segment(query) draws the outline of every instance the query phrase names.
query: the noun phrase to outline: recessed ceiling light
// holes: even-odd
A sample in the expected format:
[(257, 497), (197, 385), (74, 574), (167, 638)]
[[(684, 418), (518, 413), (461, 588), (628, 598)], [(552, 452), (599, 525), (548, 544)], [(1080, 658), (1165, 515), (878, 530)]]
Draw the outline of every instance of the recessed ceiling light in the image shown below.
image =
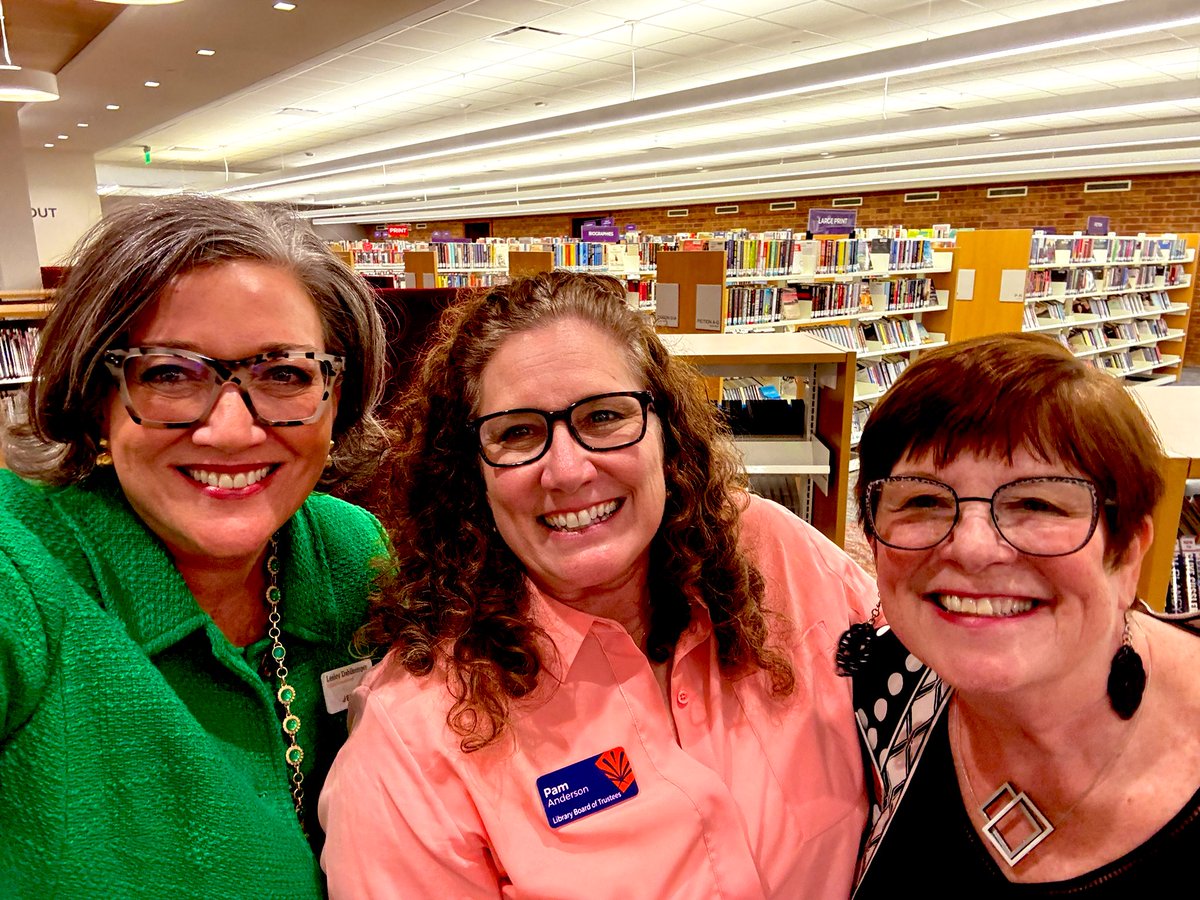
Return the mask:
[(52, 148), (56, 145), (52, 142), (48, 142), (43, 144), (44, 148)]
[(820, 155), (822, 157), (827, 157), (831, 156), (831, 152), (821, 152)]
[(160, 83), (156, 81), (144, 81), (144, 86), (148, 88), (156, 88), (160, 86)]
[(1002, 136), (1001, 133), (997, 132), (991, 132), (993, 133), (989, 133), (989, 137), (992, 138), (998, 138)]
[(115, 111), (120, 109), (120, 106), (117, 104), (108, 104), (105, 108), (110, 111)]
[(67, 140), (69, 139), (69, 135), (65, 134), (60, 134), (56, 136), (60, 140)]
[(89, 127), (89, 123), (83, 122), (79, 122), (78, 124), (77, 122), (77, 127), (81, 128), (85, 128)]
[(282, 11), (291, 11), (296, 8), (296, 4), (289, 2), (285, 2), (285, 0), (278, 0), (280, 1), (273, 4), (273, 8)]
[(196, 55), (205, 56), (207, 57), (214, 56), (216, 51), (211, 49), (205, 48), (201, 48), (196, 51)]

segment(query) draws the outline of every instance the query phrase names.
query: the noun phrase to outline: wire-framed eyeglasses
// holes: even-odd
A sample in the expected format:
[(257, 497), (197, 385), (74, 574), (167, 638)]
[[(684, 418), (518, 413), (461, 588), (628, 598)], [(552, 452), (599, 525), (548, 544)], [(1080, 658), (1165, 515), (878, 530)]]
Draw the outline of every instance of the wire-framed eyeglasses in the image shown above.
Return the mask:
[(113, 348), (103, 354), (104, 363), (118, 383), (121, 398), (131, 418), (141, 426), (161, 428), (189, 428), (208, 418), (225, 384), (233, 383), (256, 421), (271, 428), (313, 424), (324, 414), (332, 397), (334, 385), (344, 370), (344, 357), (304, 350), (275, 350), (239, 360), (217, 359), (179, 348), (139, 347), (125, 349)]
[(653, 398), (649, 391), (624, 391), (607, 393), (586, 397), (561, 410), (551, 412), (533, 408), (521, 408), (502, 411), (475, 418), (467, 426), (476, 436), (482, 458), (488, 465), (501, 468), (531, 464), (544, 456), (551, 446), (555, 422), (564, 421), (573, 440), (589, 451), (610, 451), (628, 447), (641, 441), (647, 431), (647, 411), (653, 407)]
[(878, 540), (889, 547), (906, 550), (928, 550), (948, 538), (960, 519), (961, 505), (967, 502), (980, 502), (989, 504), (991, 519), (999, 535), (1018, 551), (1031, 556), (1052, 557), (1073, 554), (1089, 542), (1097, 527), (1099, 512), (1096, 486), (1082, 478), (1051, 476), (1018, 479), (999, 486), (990, 497), (961, 497), (948, 485), (933, 479), (913, 476), (895, 476), (872, 481), (867, 486), (867, 513), (871, 529)]

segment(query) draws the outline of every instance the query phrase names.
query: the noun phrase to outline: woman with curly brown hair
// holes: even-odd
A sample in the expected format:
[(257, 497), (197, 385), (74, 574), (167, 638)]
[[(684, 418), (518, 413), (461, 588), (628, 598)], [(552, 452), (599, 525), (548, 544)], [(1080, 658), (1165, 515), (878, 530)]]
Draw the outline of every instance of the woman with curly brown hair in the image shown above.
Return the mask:
[(749, 495), (728, 435), (694, 371), (672, 358), (613, 278), (557, 273), (513, 282), (448, 309), (401, 408), (394, 511), (397, 578), (376, 604), (364, 637), (393, 649), (352, 700), (353, 731), (320, 800), (329, 840), (323, 858), (333, 896), (833, 897), (847, 895), (866, 810), (848, 688), (833, 670), (833, 637), (874, 605), (874, 585), (845, 555), (785, 509)]

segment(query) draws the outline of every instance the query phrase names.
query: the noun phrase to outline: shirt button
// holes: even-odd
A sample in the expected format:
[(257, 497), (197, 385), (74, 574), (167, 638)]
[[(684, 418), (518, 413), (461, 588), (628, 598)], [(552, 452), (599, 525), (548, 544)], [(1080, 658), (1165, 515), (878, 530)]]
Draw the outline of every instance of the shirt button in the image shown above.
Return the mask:
[(680, 690), (677, 695), (677, 704), (682, 707), (688, 705), (690, 698), (686, 690)]

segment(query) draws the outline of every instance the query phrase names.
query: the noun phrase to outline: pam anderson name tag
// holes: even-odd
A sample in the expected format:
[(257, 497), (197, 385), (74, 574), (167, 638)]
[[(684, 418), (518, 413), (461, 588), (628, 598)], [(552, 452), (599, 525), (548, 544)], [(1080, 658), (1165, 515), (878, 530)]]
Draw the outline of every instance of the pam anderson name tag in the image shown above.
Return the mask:
[(617, 747), (583, 760), (537, 778), (536, 787), (550, 827), (557, 828), (630, 799), (638, 794), (638, 787), (632, 767), (623, 748)]

